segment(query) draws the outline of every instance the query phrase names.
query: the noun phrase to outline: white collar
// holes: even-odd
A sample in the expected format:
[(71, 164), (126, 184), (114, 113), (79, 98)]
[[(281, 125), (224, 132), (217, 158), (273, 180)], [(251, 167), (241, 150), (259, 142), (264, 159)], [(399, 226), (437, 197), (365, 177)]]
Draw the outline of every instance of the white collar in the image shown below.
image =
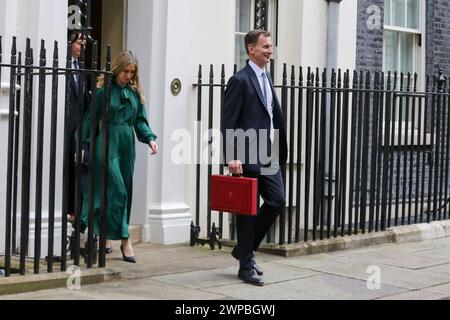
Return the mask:
[(249, 60), (249, 64), (250, 66), (254, 71), (258, 78), (260, 77), (262, 73), (265, 73), (265, 70), (261, 68), (253, 62), (254, 61)]

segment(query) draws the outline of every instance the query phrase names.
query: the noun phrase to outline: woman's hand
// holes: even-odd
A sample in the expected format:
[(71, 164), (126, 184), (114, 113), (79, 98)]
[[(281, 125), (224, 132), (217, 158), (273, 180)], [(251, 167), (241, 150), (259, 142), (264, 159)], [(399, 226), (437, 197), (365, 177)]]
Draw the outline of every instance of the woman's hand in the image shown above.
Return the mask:
[(156, 142), (152, 141), (149, 144), (150, 147), (152, 151), (151, 154), (154, 155), (158, 153), (158, 146)]

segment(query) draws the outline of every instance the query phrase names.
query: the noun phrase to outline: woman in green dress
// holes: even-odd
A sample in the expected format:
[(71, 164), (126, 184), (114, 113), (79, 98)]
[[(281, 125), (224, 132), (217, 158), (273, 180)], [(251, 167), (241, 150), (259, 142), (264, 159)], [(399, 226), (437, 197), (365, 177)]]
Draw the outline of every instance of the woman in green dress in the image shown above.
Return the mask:
[[(135, 149), (135, 134), (140, 142), (148, 144), (152, 154), (157, 154), (158, 146), (155, 141), (157, 137), (153, 132), (148, 124), (146, 112), (144, 105), (145, 101), (139, 77), (137, 60), (130, 50), (124, 50), (114, 57), (112, 64), (113, 81), (111, 87), (111, 99), (109, 123), (110, 129), (108, 180), (108, 194), (106, 237), (106, 253), (112, 253), (112, 240), (121, 240), (121, 248), (123, 261), (137, 263), (130, 239), (129, 226), (131, 209), (134, 167), (136, 154)], [(96, 152), (92, 161), (96, 161), (94, 173), (96, 186), (94, 190), (94, 232), (99, 235), (101, 195), (100, 183), (102, 170), (102, 155), (103, 133), (100, 129), (96, 142)], [(97, 85), (98, 89), (96, 99), (96, 118), (101, 127), (102, 112), (104, 97), (104, 79), (100, 78)], [(88, 223), (89, 201), (89, 188), (85, 188), (83, 197), (82, 218), (82, 226), (85, 230)], [(83, 143), (89, 145), (91, 114), (92, 110), (88, 110), (83, 120)]]

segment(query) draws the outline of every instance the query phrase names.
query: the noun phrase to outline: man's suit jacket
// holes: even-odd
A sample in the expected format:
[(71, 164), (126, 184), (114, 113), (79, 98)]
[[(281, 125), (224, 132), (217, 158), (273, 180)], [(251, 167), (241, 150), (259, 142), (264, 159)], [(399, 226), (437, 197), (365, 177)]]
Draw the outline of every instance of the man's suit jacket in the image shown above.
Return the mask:
[[(67, 119), (68, 133), (68, 142), (67, 149), (69, 161), (68, 176), (68, 214), (75, 214), (75, 193), (76, 171), (75, 163), (76, 145), (76, 133), (78, 118), (79, 117), (78, 113), (83, 101), (83, 112), (82, 117), (89, 107), (90, 97), (87, 81), (85, 83), (82, 94), (80, 94), (75, 82), (73, 74), (72, 76), (71, 74), (69, 82), (69, 92), (67, 92), (69, 100), (68, 109), (69, 114)], [(86, 146), (82, 146), (85, 151), (84, 156), (83, 163), (88, 164), (89, 154), (88, 149)], [(85, 186), (87, 180), (82, 178), (80, 185), (80, 192)], [(87, 168), (82, 165), (81, 167), (82, 173), (81, 171), (82, 176), (87, 174)]]
[[(262, 91), (258, 80), (255, 73), (249, 64), (233, 76), (229, 81), (225, 93), (222, 120), (222, 134), (224, 141), (224, 146), (225, 160), (227, 165), (231, 160), (241, 160), (244, 172), (260, 173), (261, 167), (267, 167), (281, 165), (285, 165), (287, 158), (287, 152), (286, 129), (284, 123), (281, 107), (276, 95), (273, 84), (269, 75), (268, 78), (273, 96), (273, 121), (274, 129), (278, 132), (276, 142), (272, 145), (270, 138), (271, 121), (269, 113), (265, 105)], [(245, 151), (243, 155), (239, 148), (239, 140), (226, 133), (229, 129), (234, 130), (242, 129), (245, 132), (250, 129), (256, 130), (256, 137), (250, 133), (246, 136), (251, 137), (245, 139)], [(265, 129), (266, 135), (260, 136), (259, 131)], [(265, 154), (271, 155), (270, 160), (264, 157)]]
[(82, 99), (84, 99), (83, 104), (83, 108), (82, 117), (86, 111), (89, 107), (90, 98), (87, 81), (84, 81), (84, 87), (82, 91), (82, 98), (80, 98), (80, 94), (75, 82), (73, 75), (71, 75), (69, 84), (69, 116), (68, 120), (69, 132), (69, 144), (74, 153), (75, 139), (75, 134), (77, 127), (79, 107), (80, 109), (82, 104)]

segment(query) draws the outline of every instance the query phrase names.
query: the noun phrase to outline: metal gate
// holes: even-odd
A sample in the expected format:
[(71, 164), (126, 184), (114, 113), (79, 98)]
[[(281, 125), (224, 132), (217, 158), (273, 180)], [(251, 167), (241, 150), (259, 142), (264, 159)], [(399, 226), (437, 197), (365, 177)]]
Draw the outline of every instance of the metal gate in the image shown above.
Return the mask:
[[(2, 154), (7, 157), (6, 179), (2, 179), (6, 185), (6, 193), (0, 195), (0, 199), (5, 207), (0, 217), (4, 223), (4, 247), (0, 247), (5, 276), (10, 276), (14, 271), (24, 275), (32, 264), (34, 273), (38, 275), (46, 265), (47, 272), (66, 271), (69, 258), (73, 260), (73, 264), (80, 267), (80, 256), (84, 256), (88, 269), (98, 261), (98, 267), (105, 267), (105, 223), (107, 184), (108, 125), (111, 83), (112, 76), (111, 71), (110, 46), (107, 50), (105, 71), (99, 70), (98, 51), (98, 43), (93, 41), (92, 69), (84, 69), (84, 49), (82, 49), (79, 69), (72, 69), (70, 43), (67, 48), (66, 68), (59, 67), (59, 49), (57, 41), (53, 46), (52, 66), (47, 66), (47, 54), (46, 43), (42, 39), (39, 55), (39, 63), (34, 62), (34, 51), (27, 38), (24, 55), (17, 51), (16, 37), (12, 39), (10, 63), (3, 62), (2, 40), (0, 36), (0, 81), (7, 77), (9, 90), (8, 109), (3, 110), (8, 117), (7, 138), (3, 140)], [(92, 97), (89, 108), (96, 108), (96, 78), (103, 74), (105, 78), (105, 87), (104, 112), (102, 120), (105, 139), (103, 154), (106, 163), (101, 184), (102, 191), (101, 230), (99, 236), (99, 253), (95, 244), (96, 236), (93, 232), (93, 191), (94, 185), (93, 174), (87, 178), (86, 184), (89, 189), (89, 201), (90, 209), (87, 242), (84, 249), (80, 248), (81, 178), (82, 159), (81, 132), (83, 101), (82, 98), (76, 115), (69, 113), (69, 84), (75, 74), (79, 79), (80, 88), (88, 88)], [(75, 161), (76, 174), (75, 185), (75, 218), (72, 235), (68, 236), (68, 169), (70, 161)], [(69, 159), (68, 150), (68, 125), (69, 117), (76, 117), (77, 127), (76, 159)], [(47, 237), (46, 252), (42, 252), (42, 236)], [(95, 154), (95, 141), (89, 145), (91, 154)], [(64, 115), (63, 125), (58, 120), (58, 115)], [(91, 125), (91, 135), (95, 134), (96, 128)], [(30, 237), (34, 237), (34, 246), (30, 246)], [(55, 243), (55, 237), (60, 238), (60, 243)], [(60, 222), (59, 227), (55, 230), (56, 222)], [(48, 229), (43, 233), (43, 224)], [(34, 204), (30, 197), (34, 194)], [(96, 169), (88, 168), (91, 172)]]

